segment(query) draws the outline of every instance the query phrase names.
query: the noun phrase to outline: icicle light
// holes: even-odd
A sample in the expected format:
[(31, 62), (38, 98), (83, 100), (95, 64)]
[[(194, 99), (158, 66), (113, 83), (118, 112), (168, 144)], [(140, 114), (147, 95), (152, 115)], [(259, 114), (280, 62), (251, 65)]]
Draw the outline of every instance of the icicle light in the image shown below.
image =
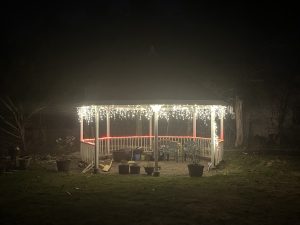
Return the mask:
[[(95, 112), (98, 111), (100, 120), (106, 119), (107, 113), (108, 111), (111, 119), (126, 119), (143, 118), (150, 119), (153, 115), (156, 108), (152, 105), (92, 105), (90, 106), (82, 106), (77, 108), (79, 120), (84, 120), (88, 123), (93, 122), (95, 116)], [(193, 118), (193, 113), (196, 112), (197, 119), (200, 119), (204, 121), (210, 120), (211, 105), (159, 105), (161, 109), (158, 109), (159, 117), (161, 119), (165, 119), (169, 120), (171, 118), (186, 120), (189, 120)], [(214, 105), (213, 108), (215, 109), (216, 117), (219, 118), (224, 117), (228, 114), (232, 114), (232, 108), (230, 107), (218, 105)]]

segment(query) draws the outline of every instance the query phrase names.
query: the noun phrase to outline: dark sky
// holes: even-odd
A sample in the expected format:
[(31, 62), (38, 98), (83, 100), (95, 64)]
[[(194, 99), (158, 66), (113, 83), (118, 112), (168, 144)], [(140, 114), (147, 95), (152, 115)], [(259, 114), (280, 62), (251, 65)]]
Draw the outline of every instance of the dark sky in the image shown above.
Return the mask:
[(227, 88), (236, 85), (237, 81), (243, 79), (269, 79), (276, 76), (286, 79), (299, 74), (299, 17), (296, 5), (286, 3), (252, 4), (233, 3), (205, 5), (197, 0), (193, 4), (186, 1), (118, 1), (100, 1), (96, 4), (80, 3), (64, 4), (28, 2), (20, 5), (15, 2), (2, 7), (1, 82), (1, 95), (10, 95), (27, 100), (56, 101), (60, 100), (81, 101), (93, 98), (109, 99), (170, 98), (176, 99), (205, 98), (211, 94), (206, 88), (216, 84), (222, 84)]

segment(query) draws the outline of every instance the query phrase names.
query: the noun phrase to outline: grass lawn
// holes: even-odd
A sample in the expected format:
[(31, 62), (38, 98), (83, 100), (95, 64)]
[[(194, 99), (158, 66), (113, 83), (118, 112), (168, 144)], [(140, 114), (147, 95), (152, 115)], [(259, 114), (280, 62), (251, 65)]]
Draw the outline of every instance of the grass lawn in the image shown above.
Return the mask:
[(258, 224), (300, 224), (300, 156), (275, 153), (269, 154), (257, 153), (225, 152), (225, 163), (218, 169), (213, 171), (207, 176), (199, 178), (191, 178), (187, 176), (174, 176), (150, 177), (139, 175), (123, 175), (63, 174), (45, 170), (34, 164), (30, 170), (0, 175), (0, 225), (13, 224), (80, 224), (84, 225), (95, 224), (204, 224)]

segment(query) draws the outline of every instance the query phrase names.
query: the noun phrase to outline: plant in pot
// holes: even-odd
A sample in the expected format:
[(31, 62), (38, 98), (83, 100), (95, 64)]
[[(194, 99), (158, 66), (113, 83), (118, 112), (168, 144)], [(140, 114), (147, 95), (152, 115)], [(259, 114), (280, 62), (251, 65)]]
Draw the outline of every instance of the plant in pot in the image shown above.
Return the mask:
[(118, 168), (119, 166), (119, 174), (129, 174), (129, 165), (127, 161), (125, 160), (121, 160), (121, 164), (119, 164)]
[(20, 170), (24, 170), (28, 169), (29, 166), (32, 158), (29, 156), (21, 156), (23, 157), (19, 157), (18, 160), (18, 167)]
[(130, 165), (130, 174), (140, 174), (140, 166), (136, 163), (134, 163)]
[(60, 172), (68, 172), (70, 170), (71, 158), (70, 160), (67, 156), (63, 155), (61, 156), (56, 159), (57, 171)]
[(71, 160), (67, 154), (70, 154), (72, 151), (73, 150), (75, 137), (71, 136), (67, 136), (64, 138), (60, 138), (56, 139), (56, 141), (58, 149), (58, 156), (56, 160), (57, 170), (60, 172), (68, 172), (70, 169)]
[(144, 167), (145, 171), (147, 174), (147, 175), (151, 176), (153, 174), (154, 170), (154, 163), (149, 161), (148, 161), (146, 165)]
[(188, 156), (192, 159), (192, 161), (189, 165), (188, 163), (188, 168), (190, 177), (201, 177), (203, 174), (204, 165), (200, 164), (200, 149), (196, 142), (192, 141), (188, 141), (190, 142), (186, 142), (184, 147), (185, 153)]
[[(11, 159), (15, 164), (16, 168), (20, 169), (21, 170), (25, 170), (29, 168), (32, 157), (28, 155), (24, 154), (24, 153), (25, 152), (21, 151), (19, 146), (18, 145), (15, 149), (16, 154), (15, 155), (13, 158), (11, 154)], [(20, 152), (24, 152), (23, 153), (22, 155), (18, 156)]]

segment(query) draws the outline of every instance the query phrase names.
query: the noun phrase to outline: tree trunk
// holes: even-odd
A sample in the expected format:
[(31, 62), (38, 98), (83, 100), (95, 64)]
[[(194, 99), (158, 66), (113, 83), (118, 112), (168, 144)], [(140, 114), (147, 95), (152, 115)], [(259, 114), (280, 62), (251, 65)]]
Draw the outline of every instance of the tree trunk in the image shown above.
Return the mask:
[(243, 106), (244, 111), (242, 117), (243, 115), (243, 145), (246, 147), (250, 146), (249, 145), (249, 141), (251, 134), (252, 131), (250, 130), (252, 129), (251, 126), (252, 126), (251, 121), (251, 115), (249, 114), (249, 110), (247, 110), (246, 106), (245, 108), (245, 103)]
[(282, 143), (282, 136), (284, 132), (283, 131), (283, 127), (285, 120), (288, 109), (288, 103), (290, 94), (290, 90), (291, 89), (287, 88), (286, 89), (282, 95), (282, 97), (280, 101), (279, 109), (278, 126), (278, 131), (279, 145), (283, 144)]
[(236, 134), (235, 147), (241, 147), (243, 144), (244, 139), (243, 126), (243, 114), (242, 109), (243, 103), (241, 99), (237, 96), (236, 95), (235, 104), (235, 109), (236, 127)]

